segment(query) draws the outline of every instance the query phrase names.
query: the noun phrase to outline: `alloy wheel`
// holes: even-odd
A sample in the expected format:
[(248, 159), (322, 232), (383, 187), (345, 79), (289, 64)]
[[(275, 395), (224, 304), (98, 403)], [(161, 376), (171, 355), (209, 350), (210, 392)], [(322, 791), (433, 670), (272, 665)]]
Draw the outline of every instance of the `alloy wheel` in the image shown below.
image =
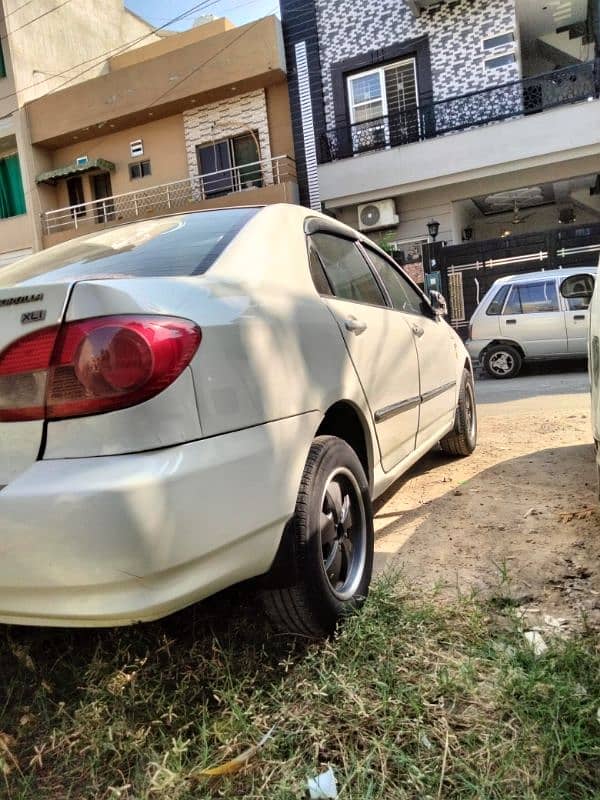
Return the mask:
[(360, 584), (366, 561), (366, 545), (367, 539), (365, 506), (360, 488), (352, 472), (345, 468), (338, 468), (328, 477), (322, 499), (320, 517), (320, 535), (324, 570), (333, 593), (341, 600), (351, 600)]

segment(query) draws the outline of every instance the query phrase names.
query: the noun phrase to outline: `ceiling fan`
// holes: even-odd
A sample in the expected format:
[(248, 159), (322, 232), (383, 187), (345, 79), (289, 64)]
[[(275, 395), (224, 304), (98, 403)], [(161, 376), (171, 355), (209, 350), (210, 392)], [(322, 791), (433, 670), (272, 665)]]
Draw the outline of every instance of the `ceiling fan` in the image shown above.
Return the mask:
[[(532, 213), (523, 215), (520, 212), (519, 206), (517, 201), (514, 201), (513, 208), (513, 216), (510, 222), (513, 225), (517, 225), (523, 223), (533, 215)], [(498, 224), (497, 220), (489, 220), (484, 223), (489, 225), (493, 224), (497, 225)]]

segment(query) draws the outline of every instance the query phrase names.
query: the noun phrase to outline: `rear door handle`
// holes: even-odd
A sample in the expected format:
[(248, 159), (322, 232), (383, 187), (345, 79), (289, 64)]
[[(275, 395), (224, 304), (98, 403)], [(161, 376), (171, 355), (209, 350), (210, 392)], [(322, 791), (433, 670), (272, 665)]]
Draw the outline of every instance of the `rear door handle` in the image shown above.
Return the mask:
[(356, 318), (352, 316), (349, 316), (344, 323), (346, 330), (355, 334), (355, 335), (359, 335), (363, 333), (367, 328), (367, 323)]
[(513, 319), (508, 319), (507, 321), (506, 319), (506, 324), (509, 325), (516, 325), (517, 323), (517, 321)]
[(574, 315), (574, 320), (577, 320), (582, 321), (586, 319), (585, 315)]
[(414, 334), (418, 337), (422, 337), (424, 333), (424, 329), (420, 326), (416, 324), (412, 324), (412, 330)]

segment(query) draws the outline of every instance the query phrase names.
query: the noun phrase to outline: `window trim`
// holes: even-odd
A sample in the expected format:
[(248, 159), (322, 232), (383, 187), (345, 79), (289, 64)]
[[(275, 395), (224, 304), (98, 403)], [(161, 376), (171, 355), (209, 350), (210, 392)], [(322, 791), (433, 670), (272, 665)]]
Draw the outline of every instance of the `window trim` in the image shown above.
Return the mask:
[[(346, 87), (346, 77), (351, 74), (410, 57), (414, 58), (416, 65), (419, 107), (428, 105), (433, 99), (433, 85), (429, 39), (427, 33), (415, 38), (393, 43), (383, 48), (371, 49), (351, 58), (338, 61), (331, 65), (331, 76), (334, 112), (335, 126), (344, 129), (348, 127), (350, 116)], [(435, 128), (433, 120), (430, 132)]]

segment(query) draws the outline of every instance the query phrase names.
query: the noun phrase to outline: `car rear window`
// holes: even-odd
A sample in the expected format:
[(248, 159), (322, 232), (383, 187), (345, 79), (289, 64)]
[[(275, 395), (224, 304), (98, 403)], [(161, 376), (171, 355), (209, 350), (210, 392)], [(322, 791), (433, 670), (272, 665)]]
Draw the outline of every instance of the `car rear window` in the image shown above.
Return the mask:
[(69, 241), (11, 264), (0, 271), (0, 287), (66, 280), (76, 281), (94, 279), (200, 275), (207, 271), (227, 246), (257, 212), (259, 208), (238, 208), (202, 212), (143, 221), (106, 230)]

